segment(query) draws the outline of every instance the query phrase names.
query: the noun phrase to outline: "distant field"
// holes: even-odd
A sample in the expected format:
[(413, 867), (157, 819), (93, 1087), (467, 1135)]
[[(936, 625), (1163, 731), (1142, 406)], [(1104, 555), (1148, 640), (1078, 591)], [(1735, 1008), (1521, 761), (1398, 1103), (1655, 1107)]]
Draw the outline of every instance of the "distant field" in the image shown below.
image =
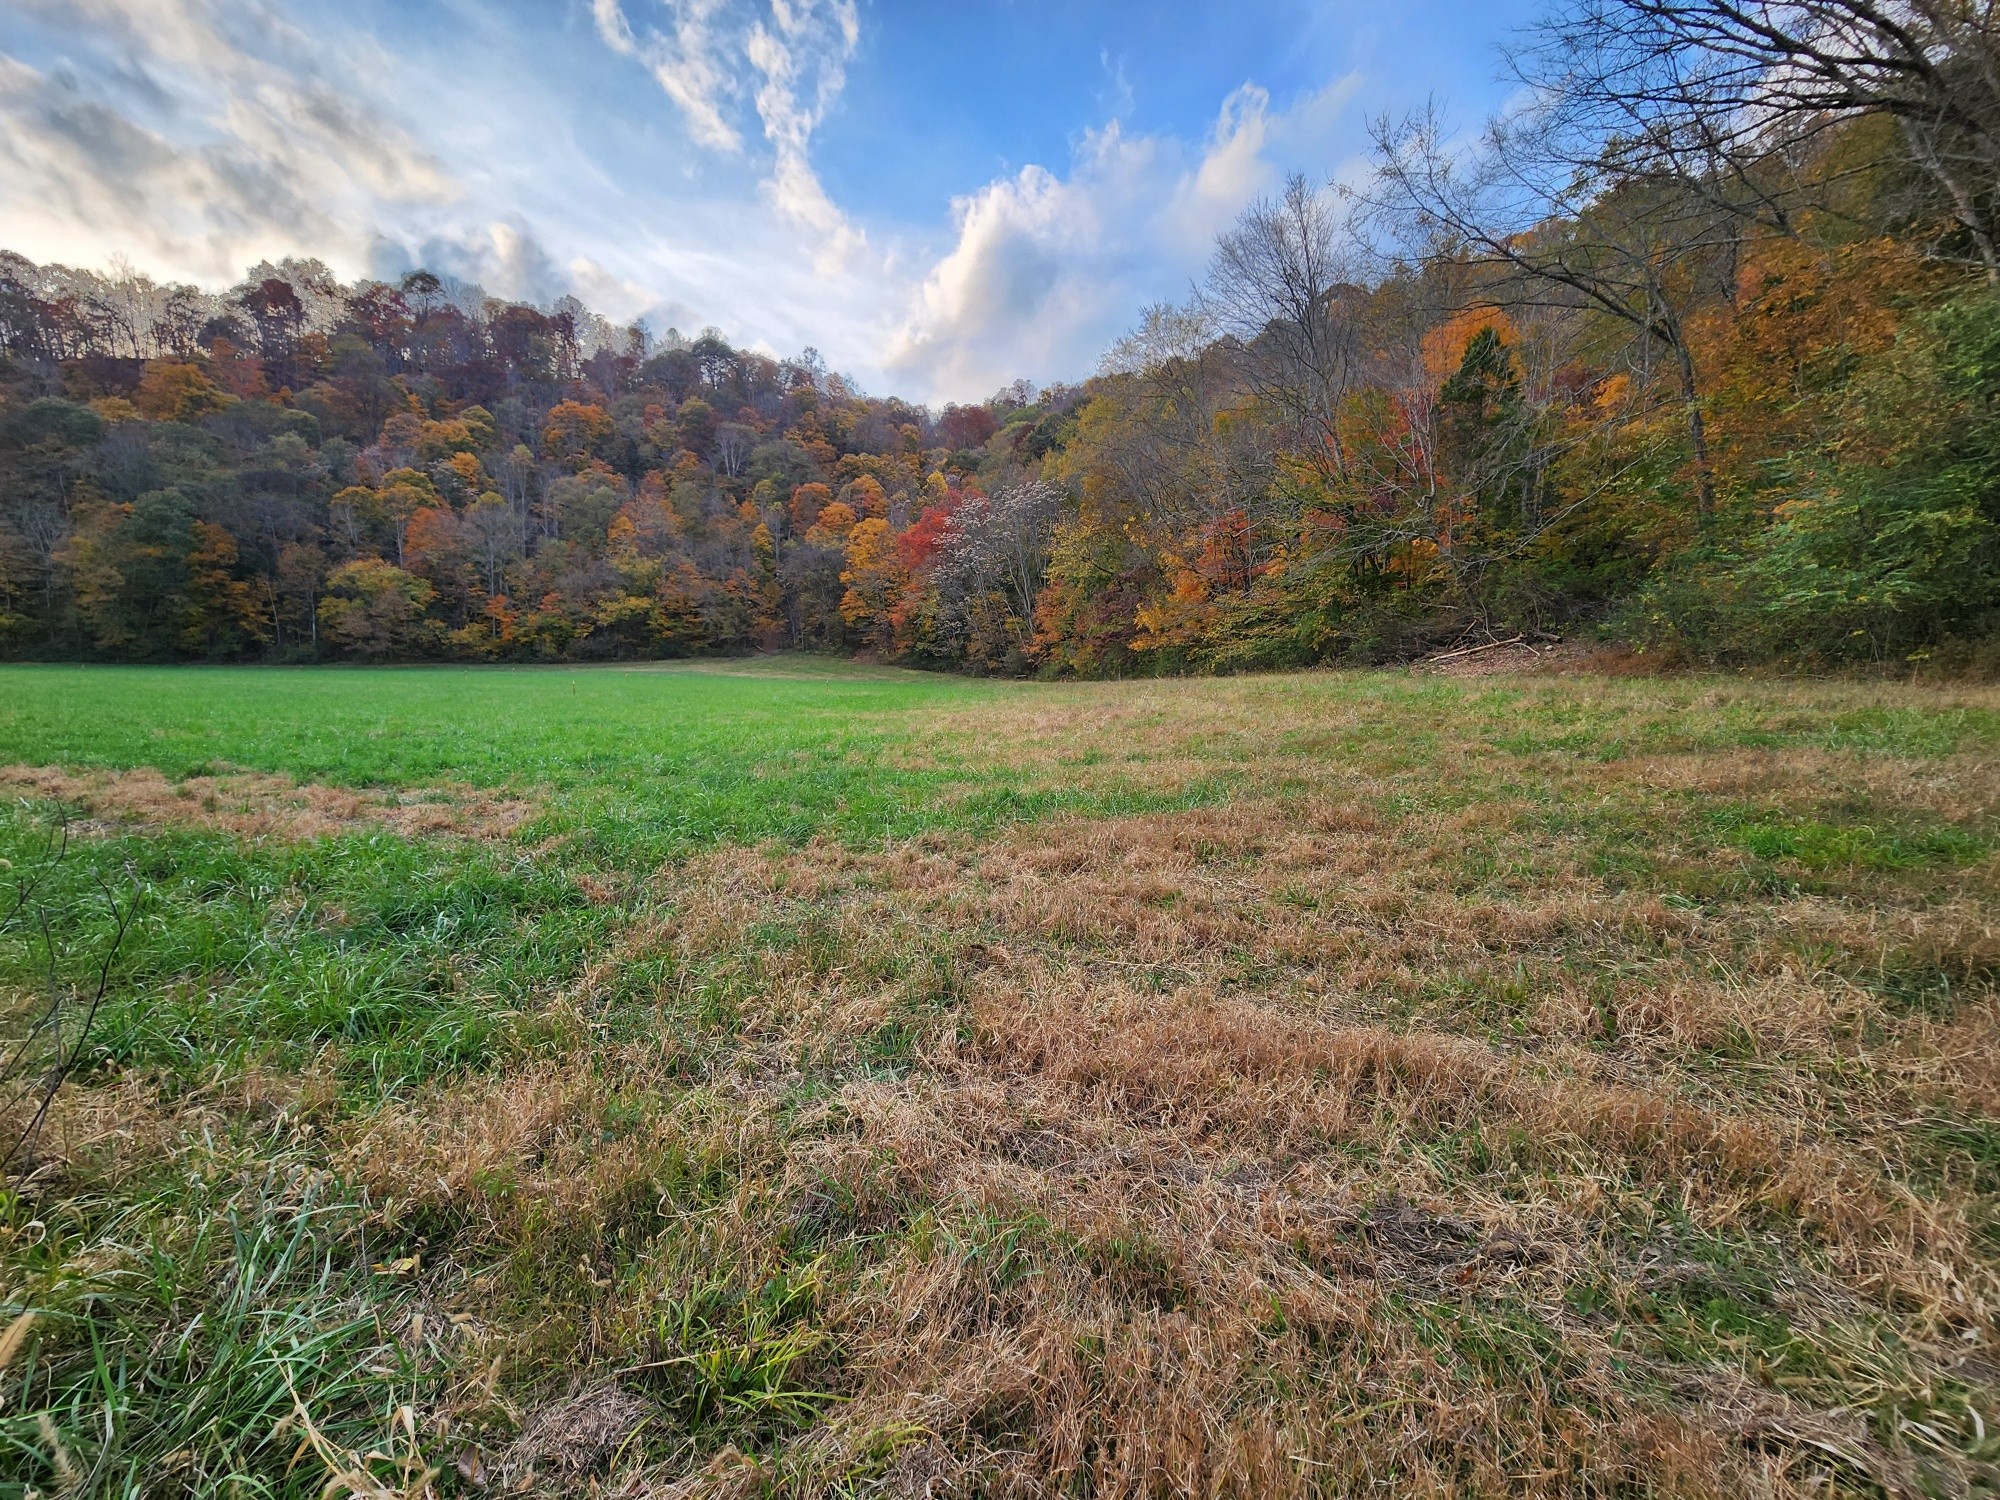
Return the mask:
[(90, 1072), (61, 1092), (35, 1153), (0, 1194), (0, 1500), (26, 1494), (1354, 1494), (1970, 1494), (2000, 1489), (2000, 855), (2000, 692), (1826, 683), (1346, 674), (1080, 685), (993, 683), (787, 659), (647, 668), (294, 670), (0, 667), (0, 854), (32, 891), (0, 936), (0, 991), (25, 1018), (56, 985), (90, 991), (120, 910), (137, 914), (111, 959)]

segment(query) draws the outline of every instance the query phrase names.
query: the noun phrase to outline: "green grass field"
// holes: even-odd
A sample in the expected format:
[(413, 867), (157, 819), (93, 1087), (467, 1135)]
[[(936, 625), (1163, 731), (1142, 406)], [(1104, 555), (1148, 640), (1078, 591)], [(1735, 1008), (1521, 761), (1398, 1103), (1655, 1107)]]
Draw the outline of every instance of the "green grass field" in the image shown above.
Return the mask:
[(301, 670), (0, 667), (0, 854), (28, 894), (0, 937), (0, 977), (18, 1037), (51, 995), (105, 991), (85, 1062), (0, 1194), (0, 1495), (896, 1494), (1972, 1494), (2000, 1490), (2000, 937), (1994, 936), (2000, 695), (1986, 689), (1568, 676), (1450, 679), (1389, 672), (1091, 685), (997, 684), (789, 658), (662, 668)]
[(546, 811), (546, 829), (586, 836), (608, 861), (649, 862), (721, 840), (899, 837), (948, 821), (967, 827), (1060, 806), (1049, 794), (1023, 804), (1013, 780), (979, 764), (976, 747), (943, 746), (945, 764), (923, 772), (898, 767), (889, 753), (922, 734), (921, 711), (991, 702), (1022, 689), (891, 670), (836, 669), (809, 657), (767, 669), (323, 669), (283, 671), (0, 668), (0, 735), (22, 763), (120, 768), (151, 766), (175, 776), (256, 769), (347, 787), (422, 787), (445, 784), (530, 792)]

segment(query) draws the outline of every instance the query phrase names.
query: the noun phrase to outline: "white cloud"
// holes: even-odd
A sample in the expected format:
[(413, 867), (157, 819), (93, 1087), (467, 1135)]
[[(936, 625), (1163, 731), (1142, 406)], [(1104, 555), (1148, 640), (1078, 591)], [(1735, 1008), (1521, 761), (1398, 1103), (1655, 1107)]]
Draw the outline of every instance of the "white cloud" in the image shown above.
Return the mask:
[(1047, 380), (1088, 370), (1145, 303), (1182, 294), (1210, 254), (1215, 237), (1254, 199), (1273, 190), (1296, 160), (1315, 161), (1355, 84), (1343, 80), (1276, 113), (1265, 90), (1247, 83), (1224, 100), (1207, 139), (1194, 148), (1170, 136), (1128, 135), (1117, 122), (1082, 136), (1066, 178), (1032, 165), (953, 203), (956, 241), (915, 291), (907, 318), (891, 338), (884, 364), (893, 376), (958, 400), (989, 393), (1021, 375)]
[[(838, 269), (863, 239), (828, 196), (810, 164), (809, 147), (812, 134), (845, 84), (845, 63), (859, 41), (858, 17), (852, 0), (772, 0), (772, 25), (753, 24), (746, 51), (764, 80), (756, 95), (756, 106), (776, 159), (765, 190), (773, 205), (791, 221), (825, 236), (815, 258), (824, 270)], [(800, 98), (800, 89), (810, 85), (810, 101)]]
[(331, 54), (259, 0), (79, 0), (60, 8), (51, 0), (17, 0), (28, 14), (87, 22), (92, 42), (113, 56), (106, 88), (68, 64), (41, 70), (0, 54), (0, 205), (10, 247), (39, 258), (98, 259), (107, 242), (170, 274), (208, 280), (232, 277), (252, 262), (309, 246), (313, 252), (358, 267), (383, 213), (402, 206), (449, 203), (459, 190), (446, 170), (349, 82), (369, 74), (365, 59)]
[(726, 53), (734, 49), (731, 39), (724, 35), (723, 24), (730, 19), (727, 0), (660, 0), (671, 16), (667, 31), (647, 26), (643, 35), (635, 33), (618, 0), (592, 0), (592, 13), (600, 35), (613, 50), (642, 61), (665, 92), (681, 108), (695, 141), (708, 148), (733, 152), (742, 149), (742, 137), (723, 115), (736, 86), (727, 68)]
[[(860, 222), (828, 194), (813, 158), (862, 41), (858, 0), (592, 0), (534, 28), (477, 0), (448, 0), (447, 23), (412, 27), (391, 46), (301, 0), (0, 0), (0, 243), (34, 258), (100, 266), (121, 253), (152, 274), (227, 285), (258, 260), (315, 255), (343, 275), (394, 275), (423, 263), (501, 295), (545, 303), (572, 292), (620, 323), (642, 315), (657, 329), (717, 324), (745, 343), (793, 351), (812, 343), (871, 388), (932, 400), (977, 399), (1012, 380), (1080, 377), (1147, 303), (1184, 294), (1220, 229), (1293, 168), (1322, 177), (1354, 134), (1349, 82), (1280, 105), (1249, 84), (1221, 103), (1201, 138), (1135, 131), (1126, 118), (1132, 99), (1112, 58), (1100, 126), (1077, 137), (1069, 160), (1015, 170), (956, 199), (947, 215)], [(672, 106), (634, 111), (658, 87)], [(720, 171), (703, 170), (708, 152), (728, 156)], [(686, 129), (654, 129), (669, 111)], [(524, 34), (547, 50), (524, 58)]]
[(591, 0), (598, 35), (616, 52), (643, 62), (684, 115), (694, 141), (708, 148), (732, 153), (744, 149), (743, 136), (731, 118), (743, 90), (738, 76), (753, 71), (758, 81), (750, 102), (773, 156), (762, 187), (767, 201), (792, 223), (817, 235), (813, 258), (824, 271), (837, 270), (865, 240), (827, 193), (810, 161), (811, 138), (844, 88), (847, 64), (859, 42), (860, 29), (855, 0), (653, 0), (667, 12), (667, 28), (635, 27), (621, 0)]
[(156, 275), (226, 286), (257, 262), (304, 254), (326, 260), (342, 275), (395, 277), (423, 265), (503, 297), (543, 304), (572, 293), (620, 323), (644, 316), (658, 329), (704, 322), (686, 302), (588, 255), (554, 250), (541, 238), (546, 226), (482, 201), (395, 121), (367, 85), (395, 94), (400, 63), (360, 37), (304, 33), (267, 0), (74, 0), (16, 0), (26, 13), (53, 24), (86, 23), (93, 47), (79, 48), (69, 63), (38, 70), (0, 51), (0, 204), (5, 246), (39, 260), (98, 265), (123, 256)]
[(708, 322), (683, 300), (664, 296), (641, 280), (617, 272), (584, 254), (560, 259), (519, 218), (509, 218), (455, 233), (441, 233), (409, 245), (384, 236), (375, 242), (367, 273), (389, 281), (421, 267), (477, 288), (490, 296), (545, 306), (572, 295), (619, 328), (642, 319), (657, 333), (671, 327), (689, 331)]

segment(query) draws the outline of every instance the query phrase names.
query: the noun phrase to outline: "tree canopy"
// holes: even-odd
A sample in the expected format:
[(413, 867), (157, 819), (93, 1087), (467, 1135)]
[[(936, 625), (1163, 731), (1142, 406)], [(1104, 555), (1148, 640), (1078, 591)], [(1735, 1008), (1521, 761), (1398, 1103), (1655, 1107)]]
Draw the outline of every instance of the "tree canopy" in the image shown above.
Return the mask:
[(1376, 172), (1358, 189), (1296, 179), (1219, 239), (1208, 275), (1185, 304), (1150, 309), (1089, 381), (930, 410), (863, 394), (812, 351), (778, 361), (699, 335), (614, 326), (571, 299), (529, 307), (426, 273), (347, 286), (313, 261), (260, 265), (224, 294), (0, 256), (0, 649), (10, 654), (145, 659), (602, 659), (800, 647), (990, 672), (1125, 673), (1392, 659), (1473, 635), (1589, 633), (1676, 661), (1881, 661), (1980, 650), (1999, 625), (2000, 106), (1990, 94), (2000, 49), (1986, 4), (1578, 0), (1522, 38), (1520, 103), (1468, 148), (1438, 114), (1378, 122)]

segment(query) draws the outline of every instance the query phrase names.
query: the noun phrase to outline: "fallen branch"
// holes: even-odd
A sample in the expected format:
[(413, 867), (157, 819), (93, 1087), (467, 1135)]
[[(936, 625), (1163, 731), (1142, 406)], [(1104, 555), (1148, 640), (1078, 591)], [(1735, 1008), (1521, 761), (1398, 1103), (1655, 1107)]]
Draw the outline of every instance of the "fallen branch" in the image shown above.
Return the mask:
[(1439, 662), (1457, 659), (1490, 650), (1508, 646), (1526, 644), (1525, 636), (1518, 636), (1502, 641), (1494, 641), (1471, 647), (1458, 649), (1424, 658), (1424, 662)]

